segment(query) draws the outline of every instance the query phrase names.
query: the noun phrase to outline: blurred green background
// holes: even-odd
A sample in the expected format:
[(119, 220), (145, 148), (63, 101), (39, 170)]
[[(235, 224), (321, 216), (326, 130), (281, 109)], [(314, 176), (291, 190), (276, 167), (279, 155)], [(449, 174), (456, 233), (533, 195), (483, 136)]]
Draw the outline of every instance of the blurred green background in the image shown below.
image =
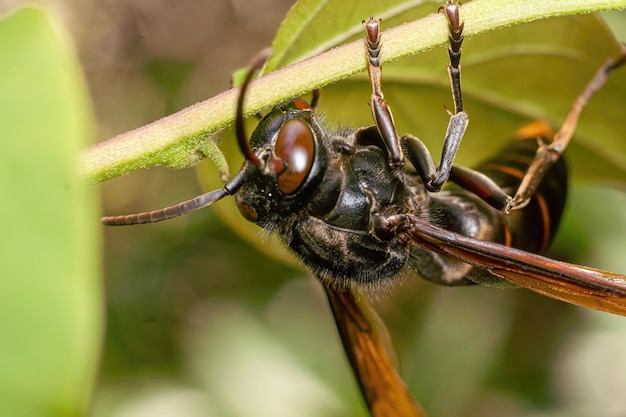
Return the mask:
[[(319, 285), (302, 270), (267, 258), (259, 249), (240, 239), (209, 209), (198, 214), (148, 226), (104, 229), (104, 288), (106, 296), (106, 322), (103, 352), (90, 414), (95, 417), (194, 416), (348, 416), (365, 415)], [(524, 291), (504, 291), (486, 288), (443, 289), (424, 282), (406, 280), (381, 294), (370, 294), (391, 332), (398, 355), (400, 370), (411, 390), (431, 416), (626, 416), (626, 350), (626, 322), (621, 318), (577, 308)], [(95, 113), (95, 142), (150, 122), (229, 88), (230, 72), (246, 64), (260, 48), (268, 45), (292, 2), (284, 0), (188, 0), (176, 1), (73, 0), (49, 3), (70, 31), (78, 51)], [(609, 189), (585, 184), (574, 187), (565, 222), (553, 250), (553, 256), (626, 274), (626, 179)], [(195, 171), (154, 168), (95, 186), (102, 190), (104, 214), (129, 213), (167, 206), (201, 193)], [(621, 30), (625, 21), (615, 14), (609, 16)], [(0, 1), (3, 10), (19, 2)]]

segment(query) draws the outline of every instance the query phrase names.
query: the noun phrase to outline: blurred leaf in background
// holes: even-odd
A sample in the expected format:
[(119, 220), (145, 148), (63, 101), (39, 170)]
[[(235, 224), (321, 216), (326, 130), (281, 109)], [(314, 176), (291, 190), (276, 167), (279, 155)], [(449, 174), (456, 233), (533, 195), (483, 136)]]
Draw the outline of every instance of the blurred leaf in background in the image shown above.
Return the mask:
[(0, 246), (0, 415), (13, 417), (64, 416), (82, 416), (89, 407), (100, 354), (103, 321), (100, 261), (101, 236), (96, 218), (99, 213), (96, 190), (79, 178), (77, 159), (80, 150), (86, 146), (91, 136), (91, 109), (83, 76), (70, 38), (53, 15), (40, 8), (25, 8), (1, 17), (0, 27), (0, 193), (3, 199), (0, 209), (0, 228), (2, 239)]

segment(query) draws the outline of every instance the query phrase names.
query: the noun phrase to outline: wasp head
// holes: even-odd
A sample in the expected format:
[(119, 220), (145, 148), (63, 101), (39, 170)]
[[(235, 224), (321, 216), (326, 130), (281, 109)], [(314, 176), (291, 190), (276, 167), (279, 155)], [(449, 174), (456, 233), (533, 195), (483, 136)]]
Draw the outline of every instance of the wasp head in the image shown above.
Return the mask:
[[(180, 216), (208, 206), (228, 195), (235, 195), (238, 208), (246, 219), (265, 227), (295, 212), (307, 203), (322, 180), (327, 167), (327, 153), (322, 143), (324, 135), (314, 116), (314, 107), (298, 98), (276, 106), (262, 119), (249, 140), (245, 132), (243, 113), (243, 105), (247, 89), (255, 72), (262, 67), (269, 56), (269, 50), (265, 50), (255, 58), (242, 84), (237, 103), (235, 123), (236, 136), (241, 150), (246, 159), (240, 172), (221, 189), (209, 192), (174, 206), (149, 212), (121, 216), (103, 217), (101, 222), (108, 225), (127, 225), (156, 222)], [(313, 102), (317, 101), (316, 94)]]
[(308, 103), (299, 98), (274, 107), (260, 122), (246, 145), (249, 149), (242, 149), (243, 155), (253, 154), (244, 164), (245, 180), (240, 189), (235, 195), (237, 205), (241, 213), (247, 220), (266, 226), (288, 216), (304, 206), (322, 181), (327, 165), (327, 153), (323, 143), (323, 132), (314, 118), (314, 111)]

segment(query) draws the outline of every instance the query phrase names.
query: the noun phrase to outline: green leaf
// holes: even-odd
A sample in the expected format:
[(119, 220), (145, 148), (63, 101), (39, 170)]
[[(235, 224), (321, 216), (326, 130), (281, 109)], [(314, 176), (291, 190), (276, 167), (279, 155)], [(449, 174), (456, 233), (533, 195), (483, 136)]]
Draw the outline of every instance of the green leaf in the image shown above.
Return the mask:
[(1, 171), (0, 186), (3, 202), (0, 206), (0, 229), (2, 233), (0, 272), (0, 415), (13, 417), (78, 416), (86, 412), (97, 367), (102, 326), (99, 253), (98, 200), (94, 189), (80, 180), (77, 160), (79, 152), (90, 136), (90, 105), (79, 65), (68, 36), (44, 10), (26, 7), (6, 17), (0, 23), (0, 138)]
[(266, 67), (265, 72), (269, 72), (323, 52), (351, 40), (364, 37), (362, 19), (374, 16), (382, 19), (386, 27), (392, 27), (434, 13), (443, 2), (430, 0), (391, 0), (383, 2), (375, 0), (366, 0), (358, 2), (349, 2), (341, 0), (301, 0), (295, 4), (282, 23), (272, 44), (273, 54)]

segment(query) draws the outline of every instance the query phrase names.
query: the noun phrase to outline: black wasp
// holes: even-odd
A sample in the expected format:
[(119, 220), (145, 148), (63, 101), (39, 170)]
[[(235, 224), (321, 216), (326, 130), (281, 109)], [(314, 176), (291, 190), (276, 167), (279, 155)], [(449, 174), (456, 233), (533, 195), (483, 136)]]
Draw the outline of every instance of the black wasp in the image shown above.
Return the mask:
[[(301, 98), (279, 104), (263, 117), (248, 141), (243, 124), (243, 102), (253, 74), (266, 60), (268, 54), (261, 54), (251, 66), (240, 92), (236, 112), (236, 132), (239, 145), (246, 161), (240, 172), (222, 188), (168, 208), (145, 213), (102, 218), (106, 225), (127, 225), (161, 221), (203, 208), (228, 195), (233, 195), (243, 217), (278, 235), (325, 284), (342, 288), (351, 283), (379, 282), (410, 268), (426, 279), (445, 285), (480, 283), (519, 285), (548, 296), (576, 304), (626, 316), (626, 276), (574, 265), (535, 255), (547, 247), (558, 226), (566, 197), (567, 177), (565, 164), (559, 157), (570, 140), (579, 115), (588, 100), (602, 85), (611, 71), (625, 62), (625, 53), (616, 61), (609, 60), (601, 67), (574, 104), (562, 128), (552, 137), (535, 137), (513, 142), (499, 154), (473, 169), (456, 166), (453, 161), (468, 123), (468, 114), (463, 110), (459, 66), (464, 35), (457, 2), (448, 0), (442, 8), (448, 20), (450, 45), (448, 71), (454, 104), (444, 142), (440, 165), (436, 166), (428, 150), (420, 140), (410, 135), (398, 137), (390, 110), (383, 96), (381, 80), (379, 20), (371, 18), (365, 22), (367, 65), (372, 88), (371, 107), (375, 125), (355, 130), (334, 131), (321, 125), (315, 113), (319, 93), (315, 92), (311, 106)], [(449, 180), (455, 187), (439, 191)], [(411, 168), (405, 166), (405, 157), (410, 162)]]

